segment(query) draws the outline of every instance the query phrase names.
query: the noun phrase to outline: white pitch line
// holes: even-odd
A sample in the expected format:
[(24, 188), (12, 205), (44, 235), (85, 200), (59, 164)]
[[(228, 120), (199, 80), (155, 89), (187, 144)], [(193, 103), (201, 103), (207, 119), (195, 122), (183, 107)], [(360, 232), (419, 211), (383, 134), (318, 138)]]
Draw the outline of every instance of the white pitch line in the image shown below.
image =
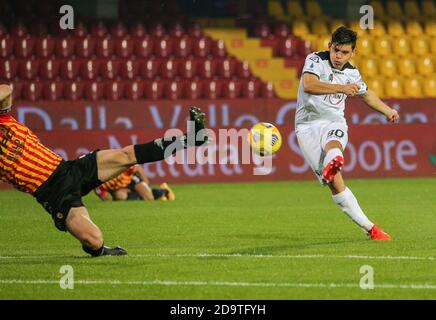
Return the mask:
[[(182, 281), (164, 280), (142, 281), (101, 280), (75, 280), (74, 285), (129, 285), (152, 286), (156, 285), (161, 286), (213, 286), (236, 287), (270, 287), (274, 288), (281, 287), (308, 288), (324, 288), (328, 289), (347, 288), (360, 288), (359, 284), (353, 283), (285, 283), (255, 282), (240, 282), (218, 281)], [(401, 285), (395, 284), (375, 284), (374, 289), (402, 289), (425, 290), (436, 290), (436, 285), (432, 284), (405, 284)], [(0, 280), (0, 284), (6, 285), (11, 284), (50, 285), (54, 284), (59, 285), (59, 280), (49, 280), (41, 279), (31, 280), (9, 279)]]
[[(203, 253), (181, 253), (177, 254), (159, 253), (147, 254), (127, 255), (127, 257), (136, 258), (156, 257), (181, 258), (185, 257), (188, 258), (243, 258), (266, 259), (346, 259), (393, 260), (404, 260), (427, 261), (436, 261), (436, 258), (431, 256), (427, 257), (411, 256), (379, 256), (357, 255), (339, 255), (319, 254), (297, 255), (274, 255), (252, 254), (225, 254)], [(0, 260), (17, 259), (40, 259), (63, 258), (72, 258), (74, 257), (58, 256), (0, 256)]]
[(365, 259), (388, 260), (411, 260), (432, 261), (436, 261), (436, 257), (428, 257), (406, 256), (377, 256), (355, 255), (330, 255), (322, 254), (300, 255), (273, 255), (251, 254), (210, 254), (206, 253), (182, 254), (162, 254), (158, 253), (156, 254), (147, 254), (131, 255), (131, 257), (184, 257), (207, 258), (245, 258), (268, 259)]

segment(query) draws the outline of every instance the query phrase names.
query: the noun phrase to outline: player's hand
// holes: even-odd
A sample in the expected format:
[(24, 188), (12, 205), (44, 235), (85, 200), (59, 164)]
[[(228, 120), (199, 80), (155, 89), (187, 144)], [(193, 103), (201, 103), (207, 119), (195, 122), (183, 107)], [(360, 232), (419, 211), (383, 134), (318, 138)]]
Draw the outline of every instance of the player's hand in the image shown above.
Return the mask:
[(343, 85), (342, 88), (342, 93), (346, 94), (348, 96), (352, 96), (356, 95), (359, 90), (359, 86), (357, 84), (353, 83), (351, 84)]
[(399, 113), (394, 109), (390, 109), (390, 111), (386, 114), (385, 115), (388, 122), (393, 123), (397, 122), (399, 119)]

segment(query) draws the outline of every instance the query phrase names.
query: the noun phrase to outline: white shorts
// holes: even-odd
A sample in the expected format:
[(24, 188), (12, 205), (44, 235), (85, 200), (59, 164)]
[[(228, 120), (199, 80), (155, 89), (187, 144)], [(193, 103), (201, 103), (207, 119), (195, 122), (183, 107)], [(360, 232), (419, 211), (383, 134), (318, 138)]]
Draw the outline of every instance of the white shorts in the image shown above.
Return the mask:
[(317, 124), (313, 124), (309, 126), (298, 126), (296, 130), (296, 134), (300, 149), (304, 157), (314, 172), (321, 183), (323, 184), (321, 176), (323, 169), (323, 163), (325, 155), (324, 149), (326, 144), (332, 140), (339, 141), (342, 146), (342, 150), (345, 150), (348, 140), (348, 127), (345, 123), (337, 122), (330, 122), (328, 123), (325, 122)]

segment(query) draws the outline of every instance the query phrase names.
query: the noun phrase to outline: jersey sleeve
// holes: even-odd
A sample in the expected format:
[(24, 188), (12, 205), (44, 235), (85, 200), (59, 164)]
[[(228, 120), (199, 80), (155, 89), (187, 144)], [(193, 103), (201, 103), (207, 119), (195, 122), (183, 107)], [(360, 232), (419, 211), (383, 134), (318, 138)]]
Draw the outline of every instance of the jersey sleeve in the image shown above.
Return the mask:
[(361, 95), (366, 93), (368, 91), (368, 87), (366, 83), (363, 80), (361, 76), (359, 71), (356, 69), (357, 72), (356, 73), (353, 83), (356, 83), (359, 87), (359, 91), (358, 89), (357, 95)]
[(315, 54), (313, 53), (311, 54), (310, 54), (306, 57), (304, 66), (302, 72), (302, 74), (306, 73), (310, 73), (315, 75), (319, 78), (321, 78), (322, 71), (322, 67), (321, 58)]

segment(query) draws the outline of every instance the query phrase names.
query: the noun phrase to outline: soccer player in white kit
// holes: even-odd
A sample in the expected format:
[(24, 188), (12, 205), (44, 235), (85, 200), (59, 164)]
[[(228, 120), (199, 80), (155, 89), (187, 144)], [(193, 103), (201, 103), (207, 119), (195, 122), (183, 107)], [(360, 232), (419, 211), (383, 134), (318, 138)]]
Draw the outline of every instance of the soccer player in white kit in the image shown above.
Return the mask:
[(358, 96), (371, 108), (385, 115), (388, 121), (394, 123), (399, 119), (398, 112), (381, 101), (374, 92), (369, 89), (362, 79), (358, 69), (352, 66), (348, 61), (354, 56), (357, 37), (356, 32), (341, 26), (333, 34), (327, 51), (310, 53), (306, 58), (299, 87), (295, 120), (295, 131), (301, 151), (322, 184), (327, 184), (331, 191), (334, 202), (358, 225), (365, 230), (373, 240), (391, 240), (390, 236), (367, 218), (350, 189), (346, 187), (340, 172), (344, 165), (344, 159), (343, 152), (348, 142), (347, 124), (344, 116), (345, 100), (348, 96)]

